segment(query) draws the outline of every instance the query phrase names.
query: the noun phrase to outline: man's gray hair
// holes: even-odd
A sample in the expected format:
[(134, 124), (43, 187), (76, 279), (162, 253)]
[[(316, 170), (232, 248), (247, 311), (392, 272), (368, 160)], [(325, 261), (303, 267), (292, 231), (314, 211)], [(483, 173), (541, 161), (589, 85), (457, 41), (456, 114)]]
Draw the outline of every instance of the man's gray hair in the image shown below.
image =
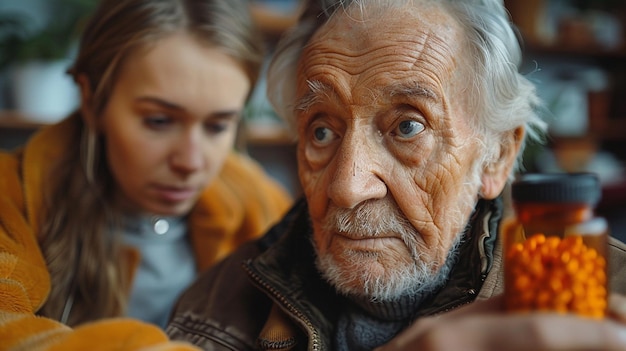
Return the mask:
[[(296, 67), (303, 48), (315, 32), (337, 13), (349, 9), (364, 12), (373, 9), (377, 11), (388, 8), (398, 8), (426, 2), (439, 4), (458, 20), (465, 32), (468, 42), (469, 58), (466, 63), (469, 72), (475, 73), (465, 90), (470, 98), (467, 100), (476, 122), (471, 124), (482, 141), (486, 151), (501, 143), (501, 139), (504, 135), (521, 126), (525, 127), (526, 135), (525, 140), (541, 141), (546, 129), (546, 124), (539, 115), (542, 104), (536, 94), (535, 86), (519, 71), (523, 59), (518, 34), (501, 0), (309, 0), (297, 25), (286, 33), (278, 45), (268, 70), (268, 97), (277, 113), (290, 124), (294, 123), (294, 108), (296, 73)], [(484, 164), (492, 161), (497, 155), (485, 152), (485, 159), (480, 163)]]

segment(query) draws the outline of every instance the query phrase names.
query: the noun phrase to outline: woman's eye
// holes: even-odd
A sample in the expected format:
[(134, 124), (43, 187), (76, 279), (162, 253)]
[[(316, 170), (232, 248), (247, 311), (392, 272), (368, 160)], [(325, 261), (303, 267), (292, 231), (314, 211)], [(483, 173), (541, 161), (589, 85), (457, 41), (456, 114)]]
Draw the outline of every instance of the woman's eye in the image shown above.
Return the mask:
[(230, 124), (226, 122), (211, 122), (209, 123), (205, 123), (205, 127), (204, 125), (205, 131), (206, 131), (210, 134), (218, 134), (228, 130)]
[(316, 142), (324, 144), (329, 142), (333, 140), (334, 138), (334, 134), (329, 128), (323, 127), (318, 127), (313, 130), (313, 136)]
[(149, 116), (145, 118), (144, 119), (144, 124), (153, 129), (163, 129), (167, 127), (173, 123), (173, 121), (170, 117), (164, 116)]
[(411, 138), (419, 133), (424, 130), (424, 125), (414, 120), (407, 120), (400, 122), (397, 128), (397, 135), (403, 138)]

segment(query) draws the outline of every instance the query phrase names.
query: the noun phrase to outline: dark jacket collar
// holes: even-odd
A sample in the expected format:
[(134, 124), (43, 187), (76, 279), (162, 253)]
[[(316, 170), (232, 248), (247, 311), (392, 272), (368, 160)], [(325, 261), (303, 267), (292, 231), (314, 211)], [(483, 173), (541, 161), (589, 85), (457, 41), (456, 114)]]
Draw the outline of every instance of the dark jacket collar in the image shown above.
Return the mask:
[[(309, 334), (309, 345), (315, 343), (321, 349), (331, 349), (330, 344), (339, 305), (342, 299), (329, 284), (322, 279), (315, 266), (315, 252), (312, 245), (311, 227), (306, 200), (300, 200), (292, 209), (283, 222), (259, 242), (265, 252), (246, 264), (246, 268), (257, 286), (266, 292), (277, 303)], [(422, 304), (416, 316), (437, 314), (474, 300), (492, 264), (497, 231), (503, 208), (502, 200), (499, 198), (492, 201), (480, 200), (475, 208), (465, 232), (457, 262), (451, 272), (448, 282), (429, 300)]]

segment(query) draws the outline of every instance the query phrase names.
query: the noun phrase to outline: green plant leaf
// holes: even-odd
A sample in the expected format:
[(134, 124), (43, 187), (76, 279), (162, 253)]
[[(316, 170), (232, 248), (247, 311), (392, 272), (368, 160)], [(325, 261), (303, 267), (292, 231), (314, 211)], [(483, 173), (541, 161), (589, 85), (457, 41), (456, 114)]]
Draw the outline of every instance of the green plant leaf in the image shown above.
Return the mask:
[(5, 68), (8, 64), (36, 60), (53, 60), (65, 58), (69, 54), (69, 50), (76, 41), (82, 28), (80, 27), (95, 8), (97, 1), (89, 0), (50, 0), (48, 4), (51, 10), (48, 14), (49, 18), (43, 28), (33, 29), (31, 25), (33, 21), (29, 14), (9, 12), (0, 13), (0, 69)]

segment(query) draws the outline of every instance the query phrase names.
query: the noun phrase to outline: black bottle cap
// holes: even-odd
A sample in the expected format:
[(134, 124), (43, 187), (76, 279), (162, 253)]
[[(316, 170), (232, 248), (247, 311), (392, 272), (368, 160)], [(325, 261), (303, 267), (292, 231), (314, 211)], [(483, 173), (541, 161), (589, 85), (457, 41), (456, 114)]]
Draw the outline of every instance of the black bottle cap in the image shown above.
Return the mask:
[(601, 189), (599, 179), (594, 173), (529, 173), (523, 175), (512, 183), (512, 200), (517, 203), (532, 202), (557, 203), (584, 203), (594, 206), (598, 203), (601, 197)]

